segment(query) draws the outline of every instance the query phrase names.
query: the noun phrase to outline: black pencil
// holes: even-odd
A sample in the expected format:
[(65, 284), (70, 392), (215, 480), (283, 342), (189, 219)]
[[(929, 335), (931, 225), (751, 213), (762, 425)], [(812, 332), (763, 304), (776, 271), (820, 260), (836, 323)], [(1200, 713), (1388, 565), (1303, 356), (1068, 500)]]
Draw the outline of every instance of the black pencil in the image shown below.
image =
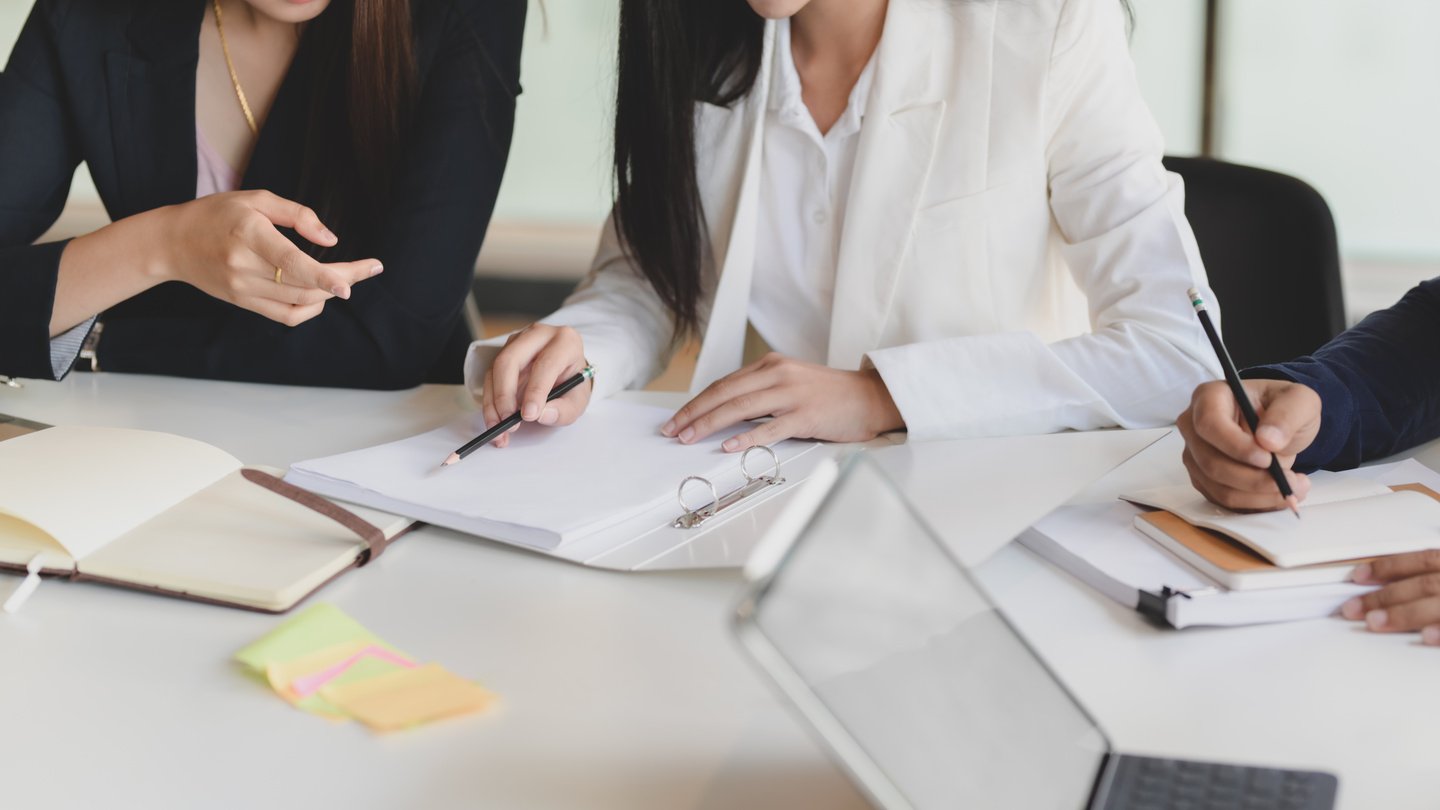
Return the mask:
[[(519, 424), (522, 420), (521, 413), (517, 412), (488, 429), (453, 452), (442, 464), (442, 468), (457, 463), (482, 446)], [(554, 388), (547, 396), (547, 402), (563, 396), (581, 384), (593, 378), (595, 372), (592, 366), (586, 367)]]
[[(1253, 435), (1258, 428), (1259, 418), (1245, 390), (1228, 350), (1222, 341), (1206, 309), (1205, 303), (1196, 288), (1190, 288), (1188, 292), (1192, 305), (1222, 366), (1226, 380)], [(1299, 518), (1298, 500), (1292, 490), (1276, 455), (1271, 453), (1269, 472), (1290, 510)]]

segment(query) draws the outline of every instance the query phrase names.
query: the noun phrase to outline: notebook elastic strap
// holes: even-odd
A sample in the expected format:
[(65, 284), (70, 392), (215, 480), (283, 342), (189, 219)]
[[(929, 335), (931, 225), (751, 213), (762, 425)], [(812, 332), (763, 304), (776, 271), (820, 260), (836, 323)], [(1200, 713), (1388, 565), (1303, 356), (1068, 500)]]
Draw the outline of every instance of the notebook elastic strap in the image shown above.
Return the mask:
[(380, 529), (362, 518), (331, 501), (288, 483), (272, 475), (256, 469), (246, 468), (240, 472), (245, 479), (272, 492), (295, 502), (338, 523), (358, 535), (366, 546), (356, 564), (359, 568), (378, 558), (383, 552), (389, 543)]

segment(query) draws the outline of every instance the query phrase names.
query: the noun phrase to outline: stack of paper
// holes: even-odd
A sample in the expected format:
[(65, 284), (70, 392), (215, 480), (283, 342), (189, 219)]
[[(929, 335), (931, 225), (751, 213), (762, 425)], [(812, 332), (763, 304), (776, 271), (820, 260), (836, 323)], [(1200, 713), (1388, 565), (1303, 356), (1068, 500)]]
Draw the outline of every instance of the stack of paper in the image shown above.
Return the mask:
[(297, 708), (336, 720), (357, 719), (375, 731), (391, 731), (486, 709), (497, 701), (493, 693), (434, 664), (421, 664), (377, 637), (332, 605), (317, 604), (300, 613), (260, 640), (240, 651), (235, 658), (249, 669), (265, 678), (274, 691)]

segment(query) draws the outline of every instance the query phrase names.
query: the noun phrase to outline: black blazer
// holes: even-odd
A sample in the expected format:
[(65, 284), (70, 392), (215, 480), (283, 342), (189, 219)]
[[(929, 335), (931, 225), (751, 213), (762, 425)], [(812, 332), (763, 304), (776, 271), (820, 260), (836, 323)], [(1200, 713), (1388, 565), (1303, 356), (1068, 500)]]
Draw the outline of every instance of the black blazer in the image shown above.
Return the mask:
[[(355, 287), (351, 300), (331, 299), (322, 315), (292, 329), (212, 298), (192, 287), (172, 281), (105, 311), (98, 363), (105, 370), (291, 384), (400, 389), (428, 381), (458, 381), (468, 338), (462, 307), (508, 157), (517, 94), (526, 0), (413, 0), (420, 93), (403, 165), (397, 168), (390, 207), (373, 233), (338, 233), (348, 258), (375, 256), (386, 272)], [(49, 328), (63, 243), (31, 246), (61, 213), (76, 165), (86, 162), (112, 220), (194, 199), (196, 182), (195, 91), (199, 30), (207, 0), (38, 0), (0, 77), (0, 375), (52, 378)], [(301, 155), (308, 101), (305, 89), (313, 56), (304, 39), (261, 133), (240, 186), (296, 199), (303, 168)]]

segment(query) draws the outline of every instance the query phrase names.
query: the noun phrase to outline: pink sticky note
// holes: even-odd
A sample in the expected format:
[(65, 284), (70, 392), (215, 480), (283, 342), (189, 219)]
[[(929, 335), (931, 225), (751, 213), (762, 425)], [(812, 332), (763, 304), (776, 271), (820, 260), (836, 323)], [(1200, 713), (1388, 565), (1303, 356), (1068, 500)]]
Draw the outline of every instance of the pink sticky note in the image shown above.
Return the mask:
[(302, 699), (308, 697), (316, 692), (326, 684), (341, 675), (363, 658), (371, 657), (406, 668), (416, 668), (415, 663), (385, 648), (375, 645), (371, 645), (362, 649), (345, 659), (316, 673), (298, 678), (291, 682), (289, 689)]

